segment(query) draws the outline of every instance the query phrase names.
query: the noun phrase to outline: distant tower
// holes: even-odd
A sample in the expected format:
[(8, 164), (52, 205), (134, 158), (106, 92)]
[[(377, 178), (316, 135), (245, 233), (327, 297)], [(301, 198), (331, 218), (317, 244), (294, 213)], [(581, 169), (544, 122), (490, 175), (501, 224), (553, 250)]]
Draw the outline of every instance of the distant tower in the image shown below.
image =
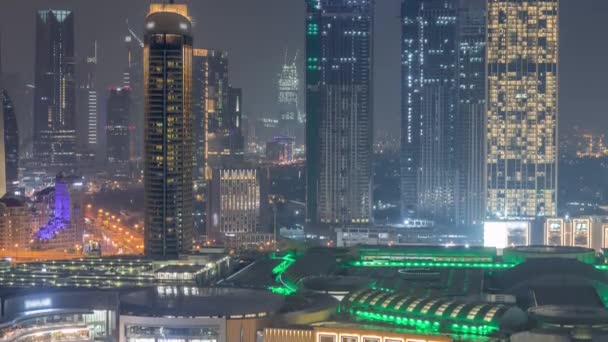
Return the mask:
[(96, 76), (98, 60), (97, 56), (98, 48), (96, 40), (92, 48), (92, 55), (87, 57), (79, 64), (78, 75), (79, 79), (78, 90), (78, 132), (78, 138), (80, 146), (90, 151), (96, 152), (98, 144), (98, 95), (96, 85)]
[(19, 131), (17, 123), (17, 119), (13, 102), (6, 90), (2, 90), (1, 96), (3, 115), (4, 139), (4, 150), (6, 173), (6, 191), (12, 193), (17, 189), (19, 181), (19, 164), (20, 160)]
[(145, 20), (144, 55), (144, 97), (145, 119), (144, 141), (145, 147), (144, 167), (145, 207), (145, 254), (152, 257), (167, 258), (177, 257), (181, 253), (191, 251), (193, 230), (193, 192), (192, 83), (192, 25), (188, 13), (187, 5), (177, 4), (157, 4), (153, 3)]
[(130, 151), (132, 146), (130, 137), (131, 133), (129, 125), (131, 117), (131, 89), (126, 86), (121, 88), (111, 88), (109, 92), (106, 108), (107, 116), (106, 120), (107, 148), (107, 157), (109, 162), (118, 163), (127, 163), (130, 159)]
[(293, 60), (290, 64), (286, 60), (278, 79), (278, 99), (279, 121), (281, 132), (284, 135), (296, 138), (300, 138), (301, 130), (301, 126), (298, 119), (299, 109), (298, 101), (299, 81), (296, 62), (297, 53)]
[(4, 125), (5, 117), (4, 110), (4, 106), (0, 106), (0, 197), (5, 195), (7, 191), (6, 163), (5, 130)]
[(130, 159), (133, 161), (140, 159), (143, 154), (143, 129), (144, 125), (143, 114), (143, 94), (142, 55), (144, 46), (143, 42), (132, 30), (127, 22), (128, 35), (125, 36), (124, 41), (127, 53), (126, 64), (123, 71), (123, 87), (128, 87), (131, 91), (131, 116), (130, 120), (131, 138), (131, 146), (132, 144)]
[(306, 106), (307, 113), (306, 128), (307, 178), (307, 218), (311, 227), (323, 226), (368, 225), (372, 219), (372, 163), (373, 103), (372, 99), (373, 73), (373, 54), (374, 0), (308, 0), (307, 5), (306, 34)]
[(74, 65), (74, 16), (71, 11), (61, 10), (42, 10), (37, 12), (36, 23), (35, 81), (34, 104), (34, 156), (38, 162), (47, 165), (69, 168), (75, 164), (76, 133), (75, 95), (76, 91)]
[(486, 105), (487, 120), (486, 125), (487, 217), (493, 219), (531, 219), (557, 216), (558, 146), (557, 124), (558, 118), (558, 52), (559, 33), (558, 26), (558, 0), (489, 0), (487, 7), (487, 25), (486, 68), (487, 72)]

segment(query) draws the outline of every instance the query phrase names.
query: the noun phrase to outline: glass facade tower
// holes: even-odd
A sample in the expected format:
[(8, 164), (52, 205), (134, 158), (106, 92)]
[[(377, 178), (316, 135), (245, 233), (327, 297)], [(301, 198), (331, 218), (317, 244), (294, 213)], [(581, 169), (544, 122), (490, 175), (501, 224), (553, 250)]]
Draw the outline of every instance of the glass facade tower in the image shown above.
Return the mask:
[(188, 13), (187, 5), (169, 4), (151, 4), (149, 13), (145, 20), (144, 55), (144, 105), (145, 121), (144, 134), (145, 240), (144, 252), (148, 256), (162, 258), (173, 258), (192, 249), (193, 221), (193, 173), (192, 54), (192, 25)]
[(458, 2), (450, 0), (414, 0), (402, 2), (402, 116), (401, 169), (402, 217), (407, 218), (424, 218), (441, 222), (454, 223), (456, 215), (456, 186), (457, 170), (456, 151), (458, 100), (458, 48), (457, 44), (458, 26)]
[(76, 137), (76, 115), (75, 100), (76, 92), (74, 58), (74, 16), (71, 11), (59, 10), (42, 10), (37, 12), (36, 23), (35, 79), (34, 106), (34, 156), (40, 164), (64, 167), (74, 166), (75, 161)]
[(485, 10), (462, 9), (459, 15), (458, 62), (458, 118), (456, 122), (457, 137), (456, 150), (458, 176), (456, 186), (456, 224), (464, 226), (478, 226), (482, 224), (485, 216), (485, 158), (484, 154), (485, 124), (485, 40)]
[(356, 225), (371, 223), (372, 183), (372, 144), (373, 120), (372, 88), (374, 0), (307, 0), (306, 37), (306, 104), (307, 110), (306, 129), (307, 177), (307, 218), (310, 227)]
[(557, 172), (558, 162), (557, 145), (558, 97), (558, 0), (489, 0), (487, 10), (487, 86), (486, 91), (487, 113), (486, 135), (487, 208), (486, 215), (491, 218), (502, 219), (549, 217), (557, 215)]

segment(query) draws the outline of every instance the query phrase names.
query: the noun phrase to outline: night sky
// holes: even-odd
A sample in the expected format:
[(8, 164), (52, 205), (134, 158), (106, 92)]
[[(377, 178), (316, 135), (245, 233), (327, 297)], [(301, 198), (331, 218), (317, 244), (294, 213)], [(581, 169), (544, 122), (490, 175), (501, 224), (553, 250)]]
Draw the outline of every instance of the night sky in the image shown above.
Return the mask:
[[(190, 10), (195, 22), (195, 47), (228, 50), (230, 58), (230, 74), (232, 86), (244, 88), (244, 109), (250, 117), (274, 116), (276, 99), (276, 78), (284, 59), (286, 48), (291, 59), (296, 50), (303, 54), (305, 6), (304, 0), (190, 0)], [(128, 18), (136, 32), (140, 33), (149, 0), (0, 0), (0, 26), (2, 30), (2, 58), (4, 71), (21, 73), (26, 82), (33, 83), (35, 11), (42, 8), (71, 9), (75, 11), (77, 50), (78, 55), (87, 54), (94, 39), (98, 40), (100, 52), (98, 80), (101, 89), (120, 84), (122, 68), (125, 62), (125, 51), (122, 40), (127, 31), (125, 22)], [(598, 133), (605, 133), (608, 123), (608, 40), (605, 35), (608, 30), (608, 0), (561, 0), (560, 45), (560, 127), (562, 131), (576, 123)], [(399, 95), (400, 53), (399, 0), (377, 0), (376, 30), (375, 117), (376, 138), (388, 133), (396, 137), (399, 133)]]

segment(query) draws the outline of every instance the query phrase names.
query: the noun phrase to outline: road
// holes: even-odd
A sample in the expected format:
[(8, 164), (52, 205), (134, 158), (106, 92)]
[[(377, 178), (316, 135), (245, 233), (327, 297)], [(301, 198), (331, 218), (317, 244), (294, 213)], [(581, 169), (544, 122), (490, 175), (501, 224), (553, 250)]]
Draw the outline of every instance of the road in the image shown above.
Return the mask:
[(134, 223), (127, 223), (121, 215), (104, 209), (94, 207), (89, 203), (85, 210), (85, 216), (87, 231), (92, 239), (100, 242), (102, 249), (102, 255), (135, 255), (143, 253), (143, 236), (144, 228), (142, 222)]

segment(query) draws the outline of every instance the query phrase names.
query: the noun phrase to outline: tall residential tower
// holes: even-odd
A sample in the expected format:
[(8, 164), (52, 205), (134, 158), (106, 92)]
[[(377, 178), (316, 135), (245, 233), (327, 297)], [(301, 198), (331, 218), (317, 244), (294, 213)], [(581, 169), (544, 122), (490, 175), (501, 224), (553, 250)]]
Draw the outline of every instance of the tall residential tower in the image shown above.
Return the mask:
[(487, 217), (497, 219), (507, 219), (549, 217), (557, 215), (557, 172), (558, 162), (557, 145), (558, 95), (558, 0), (489, 0), (487, 10), (487, 86), (486, 90), (487, 112), (486, 164), (487, 178)]
[(306, 31), (306, 105), (307, 109), (306, 130), (307, 174), (307, 219), (311, 227), (328, 226), (365, 225), (371, 223), (372, 187), (372, 137), (373, 127), (372, 106), (374, 0), (306, 0), (307, 8)]
[(192, 250), (193, 218), (193, 195), (192, 80), (192, 25), (188, 13), (187, 5), (169, 4), (150, 4), (150, 11), (145, 20), (144, 55), (144, 111), (145, 117), (144, 140), (145, 151), (144, 158), (145, 216), (145, 255), (153, 257), (176, 257), (178, 254)]

